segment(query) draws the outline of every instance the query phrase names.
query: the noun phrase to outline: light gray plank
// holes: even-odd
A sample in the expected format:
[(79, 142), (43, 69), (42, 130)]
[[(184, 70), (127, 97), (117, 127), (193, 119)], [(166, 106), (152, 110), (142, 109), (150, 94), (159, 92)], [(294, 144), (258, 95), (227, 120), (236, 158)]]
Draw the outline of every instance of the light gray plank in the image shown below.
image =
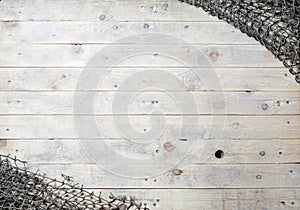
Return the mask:
[[(248, 44), (259, 45), (259, 43), (253, 39), (242, 33), (237, 29), (225, 22), (199, 22), (201, 23), (193, 22), (189, 23), (175, 22), (155, 22), (146, 24), (138, 22), (112, 22), (111, 21), (98, 23), (92, 22), (0, 22), (0, 28), (2, 33), (0, 37), (0, 42), (5, 43), (88, 43), (92, 44), (99, 43), (110, 43), (122, 38), (129, 36), (147, 33), (154, 33), (169, 34), (177, 38), (183, 42), (187, 42), (197, 44), (214, 44), (212, 45), (221, 44)], [(178, 45), (178, 42), (173, 43)]]
[[(115, 65), (114, 67), (153, 67), (157, 66), (164, 67), (212, 67), (210, 68), (219, 67), (282, 67), (283, 65), (269, 52), (263, 46), (241, 45), (219, 45), (213, 46), (197, 45), (193, 45), (193, 50), (185, 45), (155, 44), (137, 44), (137, 46), (128, 44), (122, 44), (120, 45), (111, 45), (105, 55), (106, 63), (91, 64), (92, 67), (102, 67), (119, 58), (123, 58), (122, 62)], [(87, 63), (97, 52), (100, 60), (104, 55), (101, 51), (105, 45), (52, 45), (2, 44), (0, 50), (6, 54), (0, 54), (0, 66), (5, 67), (82, 67), (86, 66)], [(167, 54), (156, 54), (157, 50)], [(143, 54), (135, 54), (141, 50)], [(131, 57), (122, 57), (125, 56), (135, 55)], [(183, 61), (187, 64), (182, 64)]]
[(3, 0), (1, 3), (1, 7), (0, 20), (7, 21), (11, 20), (28, 21), (93, 21), (97, 22), (104, 21), (148, 21), (146, 22), (160, 21), (217, 21), (217, 19), (210, 16), (201, 10), (179, 2), (180, 1), (166, 0), (150, 0), (146, 1), (142, 0), (137, 0), (133, 1), (129, 0), (118, 0), (114, 1), (108, 0), (101, 1), (89, 0), (88, 1), (82, 0), (77, 1), (71, 0), (66, 0), (62, 3), (60, 0), (44, 1), (35, 0), (17, 1)]
[[(197, 71), (201, 72), (203, 69), (196, 69), (196, 72), (186, 68), (135, 68), (115, 68), (108, 72), (103, 79), (101, 85), (90, 90), (109, 90), (111, 91), (116, 89), (114, 85), (120, 86), (126, 79), (134, 75), (136, 79), (130, 86), (122, 87), (123, 90), (140, 90), (149, 87), (160, 87), (164, 84), (164, 90), (168, 91), (173, 90), (181, 90), (204, 91), (208, 90), (225, 91), (245, 90), (274, 91), (299, 91), (299, 85), (294, 81), (294, 77), (290, 74), (286, 68), (215, 68), (214, 70), (217, 76), (216, 81), (220, 83), (221, 88), (217, 86), (214, 88), (208, 87), (198, 75), (197, 77)], [(3, 91), (75, 91), (77, 82), (82, 70), (81, 68), (0, 68), (0, 89)], [(173, 81), (172, 77), (161, 77), (160, 74), (169, 74), (178, 79), (184, 85), (181, 87), (170, 85)], [(95, 75), (102, 69), (95, 69), (90, 72)], [(103, 78), (92, 77), (93, 81), (99, 81)], [(146, 74), (139, 75), (142, 71)]]
[(117, 176), (109, 172), (104, 171), (101, 167), (91, 164), (69, 164), (57, 165), (47, 164), (45, 165), (33, 163), (29, 165), (29, 169), (34, 171), (39, 168), (42, 173), (45, 173), (52, 177), (61, 177), (61, 174), (66, 174), (74, 178), (74, 181), (82, 184), (86, 187), (101, 188), (171, 188), (265, 188), (288, 187), (297, 187), (300, 180), (300, 169), (298, 164), (280, 164), (268, 165), (268, 168), (265, 164), (259, 165), (201, 165), (179, 165), (175, 168), (183, 172), (179, 175), (172, 170), (167, 170), (163, 175), (153, 176), (151, 168), (146, 166), (148, 165), (136, 166), (136, 171), (143, 169), (144, 172), (148, 173), (151, 177), (146, 176), (142, 178), (135, 178), (133, 174), (128, 174), (128, 177), (121, 176)]
[[(298, 150), (300, 143), (300, 139), (292, 140), (233, 140), (227, 139), (225, 140), (208, 140), (217, 142), (214, 147), (207, 153), (208, 157), (204, 164), (265, 164), (276, 163), (285, 164), (298, 163), (300, 155)], [(20, 159), (42, 164), (89, 164), (94, 162), (88, 157), (85, 152), (79, 141), (75, 139), (44, 140), (40, 139), (34, 140), (10, 140), (2, 139), (0, 142), (0, 154), (10, 154), (16, 156)], [(105, 141), (105, 144), (109, 145), (121, 154), (125, 154), (132, 157), (139, 158), (152, 158), (167, 151), (164, 146), (168, 139), (163, 139), (153, 146), (150, 142), (141, 146), (140, 144), (130, 142), (124, 139), (113, 139), (111, 140), (85, 140), (88, 141)], [(203, 141), (196, 141), (193, 146), (191, 151), (189, 151), (185, 160), (186, 163), (203, 163), (202, 158), (202, 151), (205, 146)], [(224, 157), (220, 159), (216, 158), (214, 152), (221, 149), (224, 153)], [(174, 151), (179, 143), (175, 141), (174, 146)], [(179, 156), (184, 156), (185, 154), (179, 152)]]
[[(166, 116), (163, 118), (160, 116), (151, 116), (151, 122), (149, 116), (134, 116), (130, 117), (122, 116), (100, 116), (95, 118), (98, 128), (101, 128), (102, 137), (106, 139), (117, 138), (123, 138), (124, 135), (133, 139), (138, 135), (138, 139), (149, 138), (149, 135), (160, 133), (162, 128), (160, 125), (164, 125), (164, 131), (160, 135), (161, 138), (178, 139), (178, 135), (182, 138), (186, 138), (192, 136), (197, 136), (197, 138), (208, 138), (211, 130), (211, 125), (215, 129), (223, 127), (222, 139), (258, 139), (299, 138), (300, 119), (298, 115), (292, 115), (290, 116), (226, 116), (224, 125), (224, 116), (218, 116), (213, 118), (210, 116), (187, 116), (183, 118), (181, 116)], [(68, 138), (77, 138), (74, 129), (74, 116), (0, 116), (0, 138)], [(90, 120), (95, 116), (81, 116), (79, 119), (84, 121), (79, 131), (84, 131), (83, 135), (87, 138), (99, 138), (99, 135), (94, 133), (95, 129), (91, 128)], [(165, 124), (157, 124), (161, 119), (165, 120)], [(130, 125), (123, 121), (129, 119)], [(187, 120), (182, 124), (182, 119)]]
[(193, 209), (197, 208), (202, 209), (221, 209), (225, 210), (240, 209), (266, 210), (281, 209), (298, 209), (300, 201), (299, 198), (299, 188), (291, 189), (285, 189), (157, 189), (135, 190), (101, 189), (95, 190), (97, 193), (101, 191), (103, 196), (108, 196), (111, 191), (115, 195), (131, 195), (141, 202), (146, 203), (152, 209), (170, 209), (174, 210)]
[[(126, 91), (95, 92), (93, 105), (95, 108), (93, 114), (98, 115), (151, 115), (154, 110), (160, 110), (161, 114), (166, 115), (178, 115), (182, 114), (189, 115), (214, 114), (216, 109), (224, 110), (224, 114), (255, 115), (268, 115), (299, 114), (300, 106), (300, 96), (298, 92), (254, 92), (250, 93), (244, 92), (200, 92), (178, 91), (167, 91), (157, 90), (153, 93), (149, 87), (149, 90), (143, 89), (130, 92)], [(74, 114), (73, 107), (75, 102), (73, 92), (14, 92), (0, 92), (0, 114), (4, 115), (15, 114), (45, 114), (49, 115), (54, 114)], [(118, 108), (121, 102), (128, 107), (123, 109)], [(79, 114), (92, 114), (86, 110), (82, 110)], [(92, 93), (81, 93), (88, 96)], [(217, 98), (217, 100), (212, 100), (212, 98)], [(79, 103), (84, 103), (84, 100)]]

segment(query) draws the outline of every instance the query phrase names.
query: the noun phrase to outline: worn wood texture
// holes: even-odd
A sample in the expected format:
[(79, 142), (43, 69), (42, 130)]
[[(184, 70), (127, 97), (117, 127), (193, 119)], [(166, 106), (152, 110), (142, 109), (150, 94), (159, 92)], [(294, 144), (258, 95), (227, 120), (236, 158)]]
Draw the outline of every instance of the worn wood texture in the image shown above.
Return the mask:
[(3, 1), (0, 19), (6, 21), (16, 20), (21, 21), (93, 21), (97, 22), (102, 21), (119, 22), (138, 21), (143, 22), (145, 21), (158, 22), (166, 21), (181, 22), (217, 21), (218, 20), (202, 12), (195, 12), (194, 8), (186, 5), (182, 7), (182, 3), (170, 0), (137, 0), (133, 1), (129, 0), (104, 0), (100, 1), (90, 0), (86, 1), (82, 0), (77, 1), (71, 0), (65, 0), (63, 6), (59, 0), (49, 1), (44, 1), (29, 0), (25, 1)]
[[(226, 120), (224, 126), (222, 120), (225, 116), (213, 116), (217, 119), (214, 126), (223, 126), (223, 138), (236, 139), (274, 139), (278, 138), (282, 139), (299, 138), (300, 119), (298, 115), (266, 116), (226, 116)], [(36, 116), (30, 115), (11, 115), (7, 116), (0, 116), (0, 138), (77, 138), (74, 127), (74, 116), (70, 116), (40, 115)], [(187, 120), (189, 117), (192, 121), (182, 125), (181, 122), (182, 116), (165, 115), (166, 127), (161, 135), (162, 138), (171, 138), (178, 135), (175, 129), (182, 129), (181, 138), (191, 135), (191, 132), (197, 131), (197, 133), (192, 133), (201, 137), (205, 138), (209, 132), (213, 123), (211, 116), (186, 116)], [(145, 128), (151, 128), (149, 122), (149, 116), (126, 116), (118, 115), (116, 116), (96, 116), (95, 119), (101, 128), (104, 138), (110, 139), (113, 138), (123, 138), (116, 128), (112, 127), (114, 120), (121, 120), (121, 126), (129, 126), (121, 119), (131, 119), (132, 127), (142, 133)], [(84, 128), (86, 133), (87, 138), (100, 138), (91, 132), (90, 125), (86, 124)], [(81, 115), (81, 119), (88, 121), (95, 116)], [(152, 118), (153, 122), (159, 120), (161, 116), (154, 115)], [(154, 132), (158, 132), (161, 128), (153, 126)], [(195, 123), (195, 117), (199, 122)]]
[[(153, 108), (160, 109), (162, 115), (178, 115), (182, 114), (189, 115), (214, 115), (212, 106), (218, 108), (224, 108), (224, 114), (231, 115), (243, 114), (244, 115), (269, 115), (298, 114), (300, 107), (300, 96), (298, 92), (292, 92), (288, 93), (284, 92), (225, 92), (227, 93), (219, 92), (210, 93), (204, 92), (170, 91), (167, 92), (174, 97), (185, 99), (186, 94), (191, 95), (196, 104), (189, 104), (191, 101), (182, 101), (181, 105), (187, 107), (187, 111), (183, 111), (172, 97), (166, 97), (165, 92), (151, 92), (153, 91), (142, 92), (131, 100), (126, 109), (118, 110), (112, 109), (115, 105), (114, 98), (119, 96), (121, 99), (131, 97), (133, 93), (126, 91), (122, 92), (116, 91), (100, 91), (95, 94), (95, 103), (94, 115), (126, 115), (129, 113), (133, 115), (151, 115)], [(73, 114), (73, 101), (74, 93), (70, 92), (17, 92), (0, 92), (0, 114), (3, 115), (9, 114), (32, 115), (42, 114), (47, 115), (53, 114), (58, 115), (69, 115)], [(225, 97), (211, 103), (210, 97), (221, 95)], [(91, 114), (86, 110), (82, 110), (79, 114)], [(197, 112), (192, 108), (196, 105)]]
[[(84, 67), (89, 59), (91, 59), (94, 54), (101, 51), (106, 45), (102, 44), (91, 45), (59, 44), (50, 45), (46, 44), (20, 44), (4, 43), (0, 46), (0, 50), (6, 54), (0, 54), (0, 65), (4, 67)], [(208, 62), (199, 61), (197, 66), (188, 66), (191, 67), (214, 67), (282, 67), (282, 63), (275, 59), (273, 55), (262, 46), (250, 45), (200, 45), (198, 44), (194, 46), (207, 57)], [(119, 67), (177, 67), (186, 67), (186, 65), (180, 63), (176, 60), (168, 58), (162, 55), (153, 53), (153, 56), (145, 55), (138, 55), (125, 60), (116, 66)], [(180, 57), (183, 56), (188, 59), (192, 55), (186, 44), (177, 43), (176, 45), (170, 44), (164, 46), (164, 48), (169, 48), (172, 55)], [(114, 51), (111, 51), (107, 58), (109, 58), (119, 53), (130, 55), (136, 52), (130, 48), (130, 44), (120, 44), (119, 46), (115, 46)], [(143, 47), (147, 53), (150, 47), (159, 49), (164, 43), (157, 43), (156, 46), (153, 44), (143, 44)], [(104, 64), (98, 64), (91, 67), (104, 67)]]
[[(208, 154), (209, 157), (204, 164), (270, 164), (274, 163), (283, 164), (297, 164), (299, 161), (299, 153), (298, 148), (300, 143), (298, 139), (280, 140), (236, 140), (224, 139), (222, 140), (216, 140), (218, 143), (215, 148), (224, 150), (225, 154), (224, 158), (220, 159), (215, 158), (214, 150)], [(55, 139), (51, 140), (39, 139), (24, 140), (16, 139), (14, 140), (1, 140), (2, 144), (1, 150), (5, 152), (19, 157), (25, 160), (30, 160), (30, 163), (36, 163), (47, 164), (51, 163), (60, 164), (69, 164), (73, 163), (82, 164), (89, 164), (93, 163), (82, 151), (80, 143), (77, 139)], [(154, 148), (150, 146), (145, 146), (144, 150), (138, 151), (136, 146), (123, 139), (112, 139), (110, 140), (98, 140), (100, 141), (104, 141), (122, 153), (126, 153), (133, 156), (142, 153), (148, 157), (157, 155), (157, 153), (167, 152), (163, 145), (163, 143)], [(189, 152), (186, 163), (187, 162), (196, 164), (201, 163), (201, 153), (204, 146), (202, 141), (198, 141), (193, 145), (193, 149)], [(90, 139), (86, 141), (95, 141)], [(33, 151), (29, 153), (30, 149)]]
[[(275, 57), (258, 43), (228, 24), (208, 15), (201, 10), (174, 0), (67, 0), (63, 1), (31, 0), (18, 1), (1, 0), (0, 9), (0, 153), (15, 155), (29, 162), (29, 170), (37, 170), (59, 179), (63, 173), (74, 177), (74, 181), (82, 183), (89, 189), (97, 192), (132, 195), (144, 202), (152, 209), (175, 210), (200, 209), (300, 209), (300, 169), (299, 165), (300, 123), (300, 90), (294, 79)], [(146, 171), (144, 177), (119, 176), (106, 170), (106, 165), (99, 166), (87, 153), (74, 128), (74, 116), (86, 121), (94, 119), (103, 132), (101, 136), (95, 135), (89, 124), (83, 125), (87, 142), (104, 143), (122, 155), (135, 159), (152, 158), (166, 154), (173, 154), (184, 157), (182, 161), (167, 168), (161, 174), (152, 175), (152, 165), (128, 163), (128, 167)], [(109, 61), (116, 55), (135, 54), (136, 41), (141, 45), (141, 50), (151, 53), (128, 57), (109, 70), (101, 63), (90, 68), (91, 75), (105, 74), (104, 78), (90, 77), (90, 83), (102, 82), (97, 86), (78, 89), (77, 83), (86, 64), (95, 54), (108, 46), (114, 46), (104, 58)], [(74, 94), (95, 94), (94, 113), (83, 110), (74, 114)], [(159, 39), (143, 39), (119, 43), (122, 38), (140, 34), (164, 34), (176, 37), (175, 42)], [(148, 132), (160, 132), (160, 128), (152, 124), (164, 117), (165, 128), (158, 139), (150, 144), (144, 142)], [(128, 138), (114, 126), (114, 122), (119, 122), (119, 128), (127, 127), (126, 118), (130, 120), (130, 126), (137, 132)], [(215, 73), (207, 81), (219, 84), (207, 86), (200, 72), (207, 72), (207, 68)], [(121, 99), (131, 98), (125, 109), (113, 109), (120, 101), (115, 101), (116, 95)], [(212, 126), (222, 130), (222, 135), (209, 136)], [(173, 59), (155, 51), (160, 48), (168, 49)], [(183, 64), (180, 60), (194, 59), (193, 65)], [(218, 159), (214, 153), (222, 149), (224, 157)], [(184, 99), (187, 95), (194, 99), (195, 105)], [(193, 145), (187, 155), (182, 148), (190, 147), (191, 140)], [(126, 78), (135, 77), (125, 87)], [(173, 85), (175, 77), (181, 85)], [(199, 57), (192, 48), (198, 48)], [(210, 99), (221, 96), (218, 101)], [(182, 124), (183, 117), (188, 123)], [(108, 150), (103, 155), (110, 155)], [(88, 101), (81, 100), (82, 105)], [(184, 113), (181, 106), (185, 107)]]
[[(298, 92), (300, 87), (294, 82), (292, 75), (288, 74), (287, 69), (283, 68), (215, 68), (216, 73), (220, 79), (221, 88), (217, 87), (213, 88), (206, 87), (201, 83), (201, 79), (194, 74), (193, 72), (186, 68), (152, 68), (152, 70), (167, 72), (175, 76), (180, 80), (185, 81), (184, 85), (186, 90), (199, 91), (213, 90), (218, 91), (280, 91), (289, 92), (293, 91)], [(76, 83), (82, 70), (81, 68), (1, 68), (0, 81), (1, 91), (49, 91), (54, 92), (69, 91), (71, 92), (76, 90)], [(123, 80), (136, 72), (140, 71), (145, 72), (148, 68), (140, 68), (135, 67), (131, 68), (116, 68), (105, 77), (100, 86), (89, 90), (91, 91), (108, 90), (117, 90), (114, 86), (116, 84), (120, 84)], [(144, 77), (137, 79), (135, 83), (125, 89), (128, 90), (139, 90), (147, 87), (144, 83), (154, 86), (165, 84), (165, 90), (182, 90), (182, 88), (177, 88), (173, 86), (168, 82), (169, 78), (162, 78), (149, 75), (149, 77)], [(95, 73), (100, 70), (94, 69)]]

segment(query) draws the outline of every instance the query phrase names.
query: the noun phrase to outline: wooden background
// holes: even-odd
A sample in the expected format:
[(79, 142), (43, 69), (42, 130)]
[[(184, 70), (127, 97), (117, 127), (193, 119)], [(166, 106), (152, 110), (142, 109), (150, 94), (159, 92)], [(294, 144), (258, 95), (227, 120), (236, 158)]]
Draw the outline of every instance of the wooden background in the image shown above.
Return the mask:
[[(31, 170), (39, 169), (50, 176), (59, 178), (61, 173), (69, 175), (89, 189), (106, 193), (134, 195), (153, 209), (300, 209), (300, 150), (300, 99), (299, 88), (294, 79), (274, 56), (252, 39), (241, 33), (233, 27), (206, 14), (201, 10), (173, 0), (51, 0), (1, 0), (0, 8), (0, 153), (16, 155), (21, 159), (29, 161)], [(218, 160), (213, 152), (207, 154), (207, 161), (202, 163), (196, 146), (185, 161), (176, 167), (177, 172), (167, 171), (159, 176), (142, 179), (133, 179), (118, 177), (99, 169), (82, 151), (73, 128), (72, 103), (77, 80), (84, 65), (95, 53), (104, 46), (126, 36), (153, 32), (167, 34), (184, 40), (205, 51), (220, 79), (222, 90), (213, 90), (224, 92), (227, 116), (223, 138), (218, 140), (218, 149), (224, 150), (225, 156)], [(111, 77), (101, 91), (99, 97), (112, 100), (119, 77), (123, 78), (135, 71), (151, 69), (159, 69), (180, 73), (187, 72), (186, 68), (157, 60), (149, 60), (146, 56), (144, 60), (132, 61), (120, 66), (116, 74)], [(100, 119), (108, 124), (108, 136), (106, 141), (114, 141), (118, 148), (134, 155), (135, 150), (126, 148), (124, 140), (110, 130), (108, 117), (112, 114), (109, 105), (103, 104), (97, 113)], [(204, 123), (209, 112), (209, 102), (205, 96), (205, 90), (200, 88), (192, 92), (203, 112), (200, 117)], [(145, 98), (159, 98), (160, 103), (168, 105), (168, 100), (157, 93), (149, 91)], [(175, 119), (178, 115), (171, 106), (166, 106), (167, 117)], [(136, 114), (143, 114), (145, 110), (136, 103)], [(151, 81), (151, 78), (139, 78), (152, 84), (169, 81)], [(145, 148), (145, 153), (152, 154), (154, 148)]]

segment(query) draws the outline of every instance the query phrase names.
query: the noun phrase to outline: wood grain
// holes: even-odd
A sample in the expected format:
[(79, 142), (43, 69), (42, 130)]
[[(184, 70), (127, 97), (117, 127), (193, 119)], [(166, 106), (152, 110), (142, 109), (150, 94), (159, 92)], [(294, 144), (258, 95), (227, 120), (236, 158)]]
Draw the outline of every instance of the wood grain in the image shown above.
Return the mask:
[[(63, 0), (29, 0), (19, 1), (1, 0), (0, 9), (0, 154), (11, 154), (28, 161), (30, 171), (38, 170), (60, 180), (62, 173), (74, 177), (74, 181), (85, 185), (89, 190), (102, 191), (105, 197), (110, 193), (132, 195), (152, 209), (171, 209), (176, 210), (199, 209), (271, 209), (299, 209), (300, 201), (299, 190), (300, 176), (299, 160), (300, 128), (299, 85), (278, 60), (261, 45), (233, 27), (207, 14), (202, 10), (174, 0)], [(152, 158), (169, 153), (185, 158), (179, 163), (168, 167), (159, 175), (153, 176), (151, 165), (129, 162), (127, 167), (147, 172), (145, 177), (123, 177), (116, 161), (114, 171), (103, 170), (107, 165), (97, 166), (87, 153), (81, 141), (108, 145), (122, 156), (133, 159)], [(95, 111), (92, 115), (85, 110), (75, 114), (73, 110), (74, 94), (90, 94), (96, 90)], [(107, 60), (90, 68), (90, 80), (84, 82), (101, 85), (78, 87), (78, 82), (87, 63), (97, 53), (108, 47), (112, 50), (98, 58)], [(81, 119), (85, 122), (79, 129), (85, 133), (85, 138), (79, 141), (74, 124), (74, 119)], [(162, 117), (165, 121), (165, 128), (159, 138), (149, 139), (148, 135), (161, 129), (157, 124)], [(96, 135), (88, 122), (95, 117), (97, 125), (103, 131), (101, 136)], [(121, 55), (125, 59), (111, 69), (101, 68)], [(175, 39), (158, 38), (149, 34), (169, 35)], [(212, 127), (223, 135), (209, 136)], [(223, 158), (216, 158), (215, 153), (218, 149), (224, 152)], [(143, 33), (149, 39), (129, 39)], [(122, 100), (115, 101), (117, 97), (124, 100), (132, 98), (129, 104), (121, 104)], [(210, 96), (222, 95), (221, 99), (212, 102)], [(112, 104), (119, 104), (127, 109), (113, 109)], [(136, 47), (145, 53), (128, 57), (136, 52)], [(183, 100), (189, 95), (195, 102)], [(128, 128), (133, 133), (126, 133), (123, 128)], [(191, 146), (187, 155), (183, 149)], [(110, 150), (101, 154), (110, 156)], [(106, 77), (98, 78), (101, 73)], [(155, 109), (162, 112), (153, 113)], [(182, 112), (181, 107), (187, 108)]]
[[(296, 92), (289, 93), (285, 92), (256, 92), (252, 93), (240, 92), (230, 92), (226, 93), (218, 92), (209, 93), (203, 92), (171, 91), (165, 92), (150, 92), (141, 90), (142, 91), (126, 92), (120, 92), (116, 91), (106, 92), (96, 92), (94, 100), (94, 112), (91, 113), (86, 110), (82, 110), (79, 114), (112, 115), (151, 115), (154, 109), (160, 109), (160, 115), (212, 115), (215, 113), (214, 109), (224, 109), (224, 114), (230, 115), (234, 114), (245, 115), (273, 115), (298, 114), (300, 107), (300, 95)], [(4, 115), (11, 114), (15, 114), (34, 115), (39, 114), (48, 115), (52, 114), (59, 115), (69, 115), (74, 114), (73, 108), (74, 98), (74, 93), (70, 92), (0, 92), (0, 114)], [(113, 108), (121, 101), (128, 100), (128, 107), (123, 109), (117, 109)], [(223, 98), (212, 101), (212, 97), (216, 98), (223, 95)], [(189, 98), (187, 96), (191, 96), (191, 100), (184, 100)], [(85, 94), (90, 96), (90, 93)]]
[(63, 6), (59, 0), (41, 2), (36, 0), (18, 1), (18, 2), (3, 0), (1, 3), (2, 11), (0, 15), (0, 20), (7, 21), (13, 20), (24, 21), (92, 21), (96, 22), (107, 21), (114, 21), (118, 22), (131, 21), (151, 22), (162, 21), (180, 21), (184, 22), (213, 21), (217, 21), (219, 20), (208, 15), (202, 11), (191, 6), (185, 5), (177, 1), (163, 0), (150, 0), (146, 1), (142, 0), (137, 0), (133, 1), (129, 0), (115, 0), (117, 1), (109, 0), (98, 1), (90, 0), (87, 1), (83, 0), (76, 1), (70, 0), (65, 0)]
[[(169, 91), (173, 90), (212, 91), (210, 90), (219, 91), (281, 91), (290, 92), (292, 91), (299, 92), (299, 86), (294, 81), (293, 76), (289, 74), (287, 69), (283, 68), (215, 68), (214, 70), (217, 76), (216, 80), (220, 83), (221, 89), (219, 86), (211, 87), (206, 86), (203, 81), (196, 73), (197, 71), (201, 72), (203, 69), (194, 69), (194, 71), (187, 68), (151, 68), (147, 77), (136, 73), (143, 72), (147, 73), (148, 68), (140, 68), (134, 67), (132, 68), (115, 68), (107, 73), (103, 79), (101, 85), (88, 90), (93, 91), (97, 90), (110, 91), (116, 90), (114, 84), (120, 86), (125, 79), (133, 75), (136, 77), (135, 82), (129, 86), (123, 87), (123, 90), (134, 91), (144, 89), (148, 87), (156, 87), (164, 85), (164, 90)], [(82, 72), (82, 68), (0, 68), (0, 87), (1, 91), (76, 91), (76, 85)], [(178, 79), (184, 85), (181, 87), (171, 85), (172, 78), (165, 78), (160, 77), (160, 73), (169, 74)], [(102, 69), (93, 69), (90, 74), (95, 74)], [(100, 78), (93, 78), (93, 81), (100, 82)], [(154, 72), (158, 72), (157, 76)]]
[[(126, 44), (114, 45), (106, 56), (108, 60), (113, 59), (119, 54), (129, 56), (133, 54), (136, 56), (129, 57), (114, 67), (158, 67), (186, 67), (180, 60), (193, 60), (193, 65), (188, 65), (188, 67), (277, 67), (282, 67), (281, 62), (274, 58), (275, 57), (262, 46), (244, 45), (218, 45), (214, 46), (200, 45), (193, 45), (199, 52), (199, 61), (193, 59), (198, 57), (191, 52), (187, 45), (180, 44), (176, 45), (168, 44), (164, 45), (159, 43), (155, 44), (137, 44), (145, 54), (136, 55), (136, 47), (131, 44)], [(0, 55), (0, 65), (3, 67), (84, 67), (91, 58), (106, 46), (102, 44), (92, 45), (55, 45), (33, 44), (35, 45), (21, 44), (16, 45), (7, 43), (0, 45), (0, 50), (7, 53)], [(156, 55), (155, 51), (161, 49), (165, 52), (168, 48), (167, 55), (180, 59), (173, 59), (161, 54)], [(104, 63), (97, 63), (90, 67), (104, 67)]]
[[(227, 116), (223, 129), (222, 137), (225, 139), (272, 139), (299, 138), (300, 118), (296, 115), (288, 116)], [(57, 116), (53, 115), (47, 116), (10, 116), (0, 116), (0, 138), (6, 139), (7, 138), (77, 138), (74, 128), (74, 116)], [(81, 129), (86, 132), (86, 138), (100, 138), (104, 139), (117, 138), (121, 138), (120, 129), (127, 128), (134, 131), (139, 138), (145, 138), (148, 133), (143, 130), (148, 129), (149, 132), (160, 133), (162, 127), (156, 125), (151, 128), (149, 124), (150, 120), (148, 116), (124, 116), (96, 116), (96, 121), (99, 128), (101, 128), (102, 134), (101, 136), (95, 134), (88, 123), (83, 125)], [(161, 138), (170, 139), (178, 135), (179, 130), (182, 138), (195, 135), (201, 138), (208, 138), (212, 123), (215, 118), (214, 126), (223, 126), (224, 116), (215, 116), (214, 118), (210, 116), (186, 116), (187, 124), (182, 124), (182, 116), (165, 116), (166, 123)], [(88, 122), (95, 116), (88, 116), (83, 115), (79, 118)], [(152, 122), (156, 122), (161, 119), (161, 116), (152, 116)], [(115, 129), (113, 121), (122, 123)], [(132, 124), (128, 125), (122, 120), (129, 119)], [(194, 123), (196, 119), (199, 123)], [(190, 123), (188, 118), (191, 118)]]
[[(131, 36), (146, 33), (152, 33), (171, 34), (179, 39), (182, 39), (182, 42), (187, 41), (194, 44), (210, 44), (214, 45), (219, 44), (231, 44), (235, 45), (242, 44), (259, 45), (255, 40), (240, 32), (232, 26), (227, 27), (227, 23), (223, 22), (210, 23), (206, 22), (193, 22), (189, 23), (181, 22), (155, 22), (151, 23), (129, 22), (115, 22), (109, 21), (107, 22), (101, 22), (97, 24), (93, 22), (4, 22), (0, 23), (0, 27), (3, 34), (1, 37), (0, 42), (5, 43), (52, 43), (70, 43), (92, 44), (101, 43), (110, 43), (127, 36)], [(215, 33), (215, 28), (219, 28), (219, 32)], [(179, 44), (175, 42), (174, 44)]]
[(39, 169), (50, 176), (55, 177), (61, 177), (61, 174), (67, 174), (72, 177), (74, 177), (74, 181), (84, 184), (85, 187), (102, 188), (134, 188), (138, 186), (138, 188), (183, 188), (187, 189), (200, 188), (268, 188), (291, 187), (296, 187), (300, 180), (299, 171), (300, 173), (299, 164), (274, 164), (268, 165), (262, 164), (220, 165), (177, 165), (175, 168), (183, 171), (180, 175), (174, 174), (172, 169), (158, 176), (154, 176), (151, 171), (151, 167), (147, 167), (147, 165), (137, 165), (133, 167), (138, 171), (143, 169), (146, 175), (142, 178), (126, 177), (116, 176), (117, 170), (113, 173), (104, 171), (101, 167), (94, 164), (37, 164), (31, 163), (29, 169), (34, 171)]
[[(270, 164), (274, 163), (281, 164), (290, 164), (292, 163), (297, 164), (299, 161), (299, 153), (298, 148), (300, 143), (298, 139), (278, 140), (240, 140), (221, 139), (217, 140), (208, 140), (217, 142), (214, 148), (208, 152), (208, 158), (204, 164)], [(5, 140), (7, 144), (0, 146), (0, 153), (15, 155), (24, 160), (30, 160), (31, 163), (48, 164), (88, 164), (93, 163), (93, 160), (86, 156), (83, 148), (78, 139), (61, 139), (45, 140), (41, 139), (29, 140), (21, 140), (23, 139), (11, 140)], [(143, 150), (139, 149), (140, 145), (129, 141), (125, 139), (97, 140), (90, 139), (85, 141), (103, 141), (122, 154), (134, 157), (140, 156), (138, 157), (152, 158), (167, 151), (164, 147), (165, 141), (161, 141), (158, 145), (145, 144)], [(186, 163), (203, 164), (201, 157), (205, 146), (203, 141), (196, 141), (186, 158)], [(220, 159), (216, 158), (215, 155), (215, 150), (220, 150), (224, 151), (224, 157)], [(179, 142), (174, 143), (175, 151)], [(184, 156), (185, 154), (179, 152), (179, 155)]]

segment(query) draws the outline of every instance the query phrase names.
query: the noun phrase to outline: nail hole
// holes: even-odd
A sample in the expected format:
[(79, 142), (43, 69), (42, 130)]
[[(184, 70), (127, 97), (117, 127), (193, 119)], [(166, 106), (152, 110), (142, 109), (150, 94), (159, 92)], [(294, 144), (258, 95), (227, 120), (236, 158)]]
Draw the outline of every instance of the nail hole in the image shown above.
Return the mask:
[(279, 152), (279, 155), (282, 155), (282, 152)]
[(6, 127), (6, 131), (9, 131), (11, 129), (7, 128)]
[(11, 80), (6, 81), (9, 83), (11, 83)]
[(115, 85), (113, 86), (116, 88), (119, 86)]
[(268, 108), (268, 104), (264, 104), (266, 103), (262, 104), (261, 108), (263, 109), (261, 110), (267, 110)]
[(117, 30), (118, 28), (118, 26), (114, 25), (113, 28), (113, 30)]
[(187, 29), (189, 28), (189, 25), (185, 25), (184, 28)]
[(103, 21), (104, 19), (105, 21), (105, 15), (101, 15), (100, 14), (99, 19)]
[(156, 203), (153, 203), (153, 206), (156, 206)]
[(147, 29), (151, 26), (149, 24), (145, 23), (143, 27), (145, 28), (143, 29)]
[(291, 102), (287, 101), (286, 100), (286, 104), (289, 104)]
[(167, 10), (169, 5), (166, 3), (167, 4), (163, 4), (164, 11), (165, 10)]
[(148, 178), (145, 178), (145, 181), (148, 181)]
[(279, 101), (276, 102), (278, 107), (279, 106), (281, 105), (281, 102)]
[(256, 174), (256, 179), (262, 179), (262, 175), (258, 174), (257, 176)]
[(157, 199), (157, 202), (160, 202), (160, 199)]
[(288, 171), (291, 173), (293, 173), (293, 170)]
[(224, 152), (221, 150), (217, 150), (215, 153), (215, 157), (219, 159), (223, 158), (224, 156)]
[(287, 124), (290, 124), (290, 121), (287, 121)]
[(283, 201), (279, 202), (283, 205), (286, 205), (285, 201)]
[(175, 176), (180, 176), (183, 172), (184, 171), (179, 169), (175, 169), (172, 171)]
[(296, 204), (292, 201), (291, 204), (292, 205)]
[(258, 154), (260, 154), (260, 156), (265, 156), (265, 151), (262, 151)]
[(285, 72), (284, 76), (287, 77), (288, 76)]

